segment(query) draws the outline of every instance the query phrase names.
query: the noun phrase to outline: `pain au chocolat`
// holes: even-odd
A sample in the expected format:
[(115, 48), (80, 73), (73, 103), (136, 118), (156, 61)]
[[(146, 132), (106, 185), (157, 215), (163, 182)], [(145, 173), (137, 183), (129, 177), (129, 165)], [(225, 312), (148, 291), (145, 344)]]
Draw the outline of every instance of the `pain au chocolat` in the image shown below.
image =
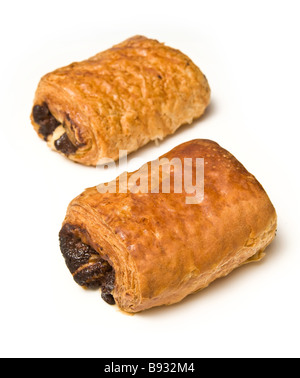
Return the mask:
[[(206, 287), (214, 280), (227, 274), (244, 263), (261, 259), (267, 246), (274, 239), (277, 220), (275, 209), (262, 186), (234, 156), (213, 141), (197, 139), (180, 145), (158, 159), (159, 174), (159, 190), (139, 190), (139, 184), (133, 189), (110, 191), (113, 186), (120, 189), (121, 176), (108, 185), (106, 193), (100, 186), (87, 189), (70, 203), (59, 236), (61, 249), (67, 265), (77, 283), (86, 287), (101, 288), (103, 300), (111, 304), (115, 303), (125, 312), (138, 312), (156, 306), (169, 305), (180, 301), (188, 295)], [(182, 183), (182, 190), (175, 190), (176, 173), (185, 181), (185, 161), (191, 162), (191, 173), (196, 176), (197, 160), (203, 161), (204, 195), (199, 197), (200, 201), (186, 201), (194, 194)], [(153, 178), (152, 163), (148, 162), (140, 171), (129, 173), (126, 178), (127, 182), (136, 180), (151, 183)], [(162, 168), (166, 159), (170, 162), (170, 190), (167, 194), (161, 190), (163, 181)], [(172, 164), (177, 161), (176, 170)], [(178, 163), (183, 163), (178, 171)]]
[(204, 113), (210, 98), (210, 89), (206, 78), (197, 66), (186, 55), (155, 40), (140, 36), (135, 36), (82, 62), (76, 62), (47, 74), (39, 82), (31, 115), (31, 121), (38, 135), (47, 142), (50, 147), (76, 162), (86, 165), (96, 166), (100, 159), (107, 158), (118, 160), (120, 150), (125, 150), (129, 153), (136, 150), (150, 141), (161, 139), (175, 132), (181, 125), (190, 123)]

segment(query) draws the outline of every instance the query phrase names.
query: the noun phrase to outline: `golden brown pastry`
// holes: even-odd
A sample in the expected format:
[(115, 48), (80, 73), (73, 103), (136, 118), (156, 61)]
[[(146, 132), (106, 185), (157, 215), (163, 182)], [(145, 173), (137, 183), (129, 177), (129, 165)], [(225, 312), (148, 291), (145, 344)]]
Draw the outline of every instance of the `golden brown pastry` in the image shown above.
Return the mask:
[[(109, 184), (106, 190), (117, 189), (116, 193), (104, 192), (103, 185), (87, 189), (70, 203), (60, 234), (60, 247), (69, 268), (76, 282), (87, 287), (102, 288), (102, 298), (109, 303), (116, 303), (121, 309), (128, 312), (138, 312), (155, 306), (168, 305), (178, 302), (188, 295), (206, 287), (215, 279), (226, 275), (245, 262), (262, 259), (266, 246), (274, 239), (276, 227), (276, 212), (266, 193), (258, 181), (228, 152), (212, 141), (200, 139), (181, 144), (160, 158), (159, 163), (167, 160), (175, 166), (170, 165), (170, 193), (162, 193), (163, 168), (154, 161), (143, 166), (141, 170), (129, 174), (126, 181), (123, 174)], [(204, 199), (198, 203), (188, 203), (187, 198), (193, 197), (195, 193), (185, 189), (185, 162), (192, 162), (193, 182), (197, 181), (197, 161), (204, 162)], [(160, 173), (158, 186), (153, 185), (153, 171), (151, 166), (158, 167)], [(127, 185), (127, 192), (124, 192), (124, 184), (135, 181), (141, 192), (132, 192), (133, 185)], [(176, 180), (182, 172), (182, 192), (174, 187)], [(148, 193), (144, 192), (142, 181), (149, 186)], [(178, 162), (183, 163), (178, 170)]]
[(203, 114), (210, 100), (210, 90), (207, 80), (200, 70), (186, 55), (155, 40), (140, 36), (135, 36), (87, 60), (58, 69), (42, 77), (36, 91), (31, 118), (32, 123), (38, 135), (46, 141), (51, 148), (63, 154), (75, 162), (94, 166), (103, 158), (118, 159), (120, 150), (134, 151), (152, 140), (163, 139), (166, 135), (174, 133), (177, 128), (192, 121)]

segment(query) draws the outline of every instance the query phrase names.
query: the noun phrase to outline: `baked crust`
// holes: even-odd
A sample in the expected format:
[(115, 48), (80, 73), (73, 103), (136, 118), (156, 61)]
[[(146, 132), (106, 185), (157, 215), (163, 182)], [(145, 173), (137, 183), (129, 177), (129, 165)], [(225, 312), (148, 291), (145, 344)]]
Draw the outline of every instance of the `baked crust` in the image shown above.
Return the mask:
[(227, 151), (213, 141), (197, 139), (180, 145), (161, 157), (172, 158), (180, 158), (183, 163), (183, 158), (204, 158), (204, 200), (198, 204), (186, 204), (187, 193), (174, 193), (171, 184), (171, 193), (99, 193), (96, 187), (87, 189), (70, 203), (63, 225), (68, 224), (77, 229), (77, 236), (101, 255), (115, 270), (115, 286), (113, 292), (114, 299), (121, 309), (128, 312), (138, 312), (155, 306), (168, 305), (181, 301), (184, 297), (205, 287), (218, 277), (225, 276), (235, 268), (248, 261), (254, 261), (263, 257), (265, 248), (274, 239), (277, 219), (275, 210), (265, 191), (253, 175)]
[[(52, 115), (64, 128), (69, 139), (75, 147), (72, 151), (68, 148), (59, 151), (75, 162), (95, 166), (101, 158), (119, 159), (119, 150), (134, 151), (152, 140), (163, 139), (166, 135), (174, 133), (181, 125), (189, 123), (204, 113), (210, 98), (210, 90), (207, 80), (198, 67), (186, 55), (155, 40), (140, 36), (135, 36), (82, 62), (76, 62), (47, 74), (41, 79), (35, 94), (34, 106), (47, 106)], [(50, 147), (55, 148), (52, 129), (45, 135), (33, 113), (31, 115), (32, 124), (39, 136), (49, 142)]]

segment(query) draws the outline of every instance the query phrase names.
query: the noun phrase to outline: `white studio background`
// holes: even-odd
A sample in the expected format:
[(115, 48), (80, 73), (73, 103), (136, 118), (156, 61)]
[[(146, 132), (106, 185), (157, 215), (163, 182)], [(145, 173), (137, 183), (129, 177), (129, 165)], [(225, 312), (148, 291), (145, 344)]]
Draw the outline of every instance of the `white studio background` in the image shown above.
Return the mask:
[[(300, 77), (299, 73), (300, 1), (232, 1), (169, 0), (135, 1), (46, 1), (1, 1), (0, 14), (1, 57), (0, 62), (1, 84), (0, 88), (1, 192), (0, 357), (282, 357), (299, 357), (300, 278), (299, 227), (299, 100)], [(98, 291), (85, 291), (74, 283), (65, 265), (58, 246), (58, 233), (69, 202), (86, 188), (106, 181), (113, 173), (74, 164), (48, 148), (35, 134), (29, 120), (35, 90), (41, 75), (64, 65), (85, 59), (137, 33), (155, 38), (188, 54), (207, 76), (212, 90), (212, 102), (204, 117), (189, 126), (184, 126), (158, 146), (150, 144), (130, 156), (130, 171), (185, 141), (196, 138), (213, 139), (234, 154), (264, 186), (278, 213), (278, 234), (262, 262), (241, 267), (228, 276), (215, 282), (208, 288), (176, 305), (151, 310), (130, 317), (103, 302)]]

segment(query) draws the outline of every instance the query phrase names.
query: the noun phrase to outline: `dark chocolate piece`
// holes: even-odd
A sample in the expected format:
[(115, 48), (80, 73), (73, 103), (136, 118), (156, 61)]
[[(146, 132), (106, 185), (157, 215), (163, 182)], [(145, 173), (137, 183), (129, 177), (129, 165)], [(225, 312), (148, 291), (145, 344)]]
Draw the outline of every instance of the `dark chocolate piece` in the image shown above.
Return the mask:
[(35, 122), (39, 124), (39, 122), (43, 121), (44, 120), (49, 117), (50, 113), (50, 112), (47, 105), (45, 104), (43, 105), (37, 105), (33, 107), (33, 117)]
[(77, 148), (78, 147), (74, 146), (68, 137), (66, 133), (65, 133), (57, 140), (56, 140), (54, 144), (56, 149), (59, 151), (60, 151), (66, 155), (74, 154), (76, 152)]
[(65, 260), (67, 266), (70, 271), (71, 272), (76, 283), (87, 288), (92, 289), (101, 288), (102, 291), (101, 298), (109, 304), (115, 304), (114, 298), (111, 294), (114, 288), (115, 278), (115, 274), (111, 265), (105, 260), (91, 247), (83, 242), (71, 232), (73, 227), (66, 225), (61, 229), (59, 236), (60, 244), (60, 248)]
[(60, 240), (60, 247), (62, 252), (65, 259), (66, 264), (68, 268), (72, 274), (83, 265), (88, 263), (91, 256), (93, 255), (98, 256), (97, 252), (89, 246), (83, 243), (82, 243), (80, 239), (76, 238), (71, 234), (66, 234), (63, 229), (59, 234)]
[(111, 305), (114, 305), (115, 303), (115, 301), (112, 295), (111, 294), (107, 294), (102, 292), (101, 295), (102, 299), (107, 303)]
[(114, 288), (115, 278), (115, 273), (113, 269), (112, 271), (107, 274), (105, 282), (102, 283), (101, 288), (102, 293), (101, 294), (102, 299), (109, 304), (113, 305), (115, 302), (114, 298), (111, 294), (111, 293)]
[[(73, 275), (75, 282), (82, 286), (92, 289), (102, 288), (102, 287), (106, 288), (106, 280), (108, 276), (112, 269), (110, 265), (99, 257), (100, 260), (101, 261), (89, 264), (81, 269), (78, 269)], [(109, 293), (114, 288), (112, 287)]]
[(43, 105), (35, 105), (33, 108), (32, 112), (34, 121), (40, 126), (39, 131), (39, 133), (43, 135), (44, 136), (44, 140), (47, 140), (48, 136), (52, 134), (53, 134), (54, 130), (60, 125), (60, 122), (56, 120), (54, 116), (50, 113), (48, 106), (45, 102)]

